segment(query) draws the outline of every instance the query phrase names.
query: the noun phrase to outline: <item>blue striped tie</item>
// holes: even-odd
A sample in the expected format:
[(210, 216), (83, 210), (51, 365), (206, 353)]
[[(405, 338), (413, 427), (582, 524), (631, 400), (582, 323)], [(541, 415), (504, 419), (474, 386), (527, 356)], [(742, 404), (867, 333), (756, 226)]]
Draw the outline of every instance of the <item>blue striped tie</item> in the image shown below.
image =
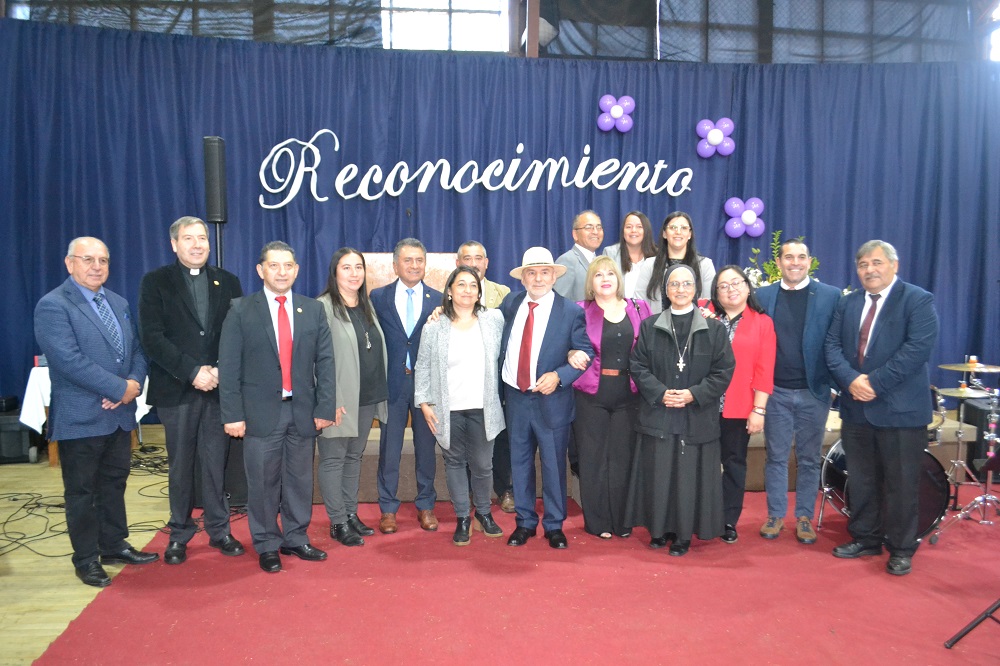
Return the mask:
[(94, 297), (94, 301), (97, 306), (98, 313), (103, 323), (109, 332), (119, 356), (124, 358), (124, 347), (123, 342), (110, 309), (105, 300), (104, 294), (98, 292)]

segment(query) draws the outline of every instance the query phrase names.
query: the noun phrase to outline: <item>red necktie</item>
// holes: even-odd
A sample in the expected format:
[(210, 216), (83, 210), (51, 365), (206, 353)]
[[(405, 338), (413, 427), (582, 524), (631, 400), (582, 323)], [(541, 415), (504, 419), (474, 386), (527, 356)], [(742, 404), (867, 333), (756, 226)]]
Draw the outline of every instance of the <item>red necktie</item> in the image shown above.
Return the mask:
[(523, 392), (527, 391), (530, 387), (531, 383), (531, 360), (532, 334), (534, 322), (534, 310), (539, 304), (535, 302), (528, 302), (528, 313), (522, 335), (518, 360), (517, 377), (517, 386)]
[(871, 305), (862, 324), (859, 337), (858, 350), (858, 363), (859, 369), (865, 359), (865, 353), (872, 325), (877, 309), (877, 302), (880, 298), (880, 294), (870, 294), (871, 301)]
[(274, 299), (279, 303), (278, 318), (278, 336), (279, 358), (282, 375), (282, 387), (285, 392), (292, 392), (292, 378), (291, 374), (292, 358), (292, 336), (290, 322), (288, 314), (284, 306), (287, 299), (287, 296), (278, 296)]

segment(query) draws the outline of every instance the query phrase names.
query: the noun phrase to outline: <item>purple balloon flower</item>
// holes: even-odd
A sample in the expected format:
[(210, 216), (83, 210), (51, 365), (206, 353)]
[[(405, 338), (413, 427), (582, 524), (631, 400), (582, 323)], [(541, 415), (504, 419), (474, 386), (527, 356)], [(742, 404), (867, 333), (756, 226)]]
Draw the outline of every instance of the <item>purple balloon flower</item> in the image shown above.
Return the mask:
[(713, 123), (710, 119), (701, 119), (696, 126), (696, 133), (702, 140), (698, 142), (697, 152), (700, 157), (707, 159), (717, 153), (722, 156), (729, 156), (736, 150), (736, 143), (730, 136), (735, 128), (735, 123), (730, 119), (724, 117)]
[(599, 107), (603, 113), (597, 119), (598, 128), (603, 132), (607, 132), (616, 127), (620, 133), (627, 133), (633, 128), (634, 122), (631, 115), (636, 106), (635, 99), (627, 95), (617, 98), (607, 93), (599, 99)]
[(755, 238), (761, 236), (765, 230), (765, 223), (759, 216), (765, 209), (764, 203), (759, 197), (752, 197), (744, 201), (738, 197), (731, 197), (724, 202), (724, 211), (730, 217), (725, 226), (725, 232), (731, 238), (737, 238), (745, 234)]

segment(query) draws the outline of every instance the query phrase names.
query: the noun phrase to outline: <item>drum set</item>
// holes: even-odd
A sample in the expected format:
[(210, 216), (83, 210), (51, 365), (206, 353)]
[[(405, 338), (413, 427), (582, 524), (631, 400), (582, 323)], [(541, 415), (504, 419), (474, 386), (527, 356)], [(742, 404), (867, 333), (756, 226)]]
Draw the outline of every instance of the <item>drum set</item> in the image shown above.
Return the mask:
[[(929, 542), (934, 544), (944, 530), (959, 520), (967, 519), (975, 513), (980, 524), (992, 524), (990, 509), (1000, 516), (1000, 500), (992, 494), (993, 471), (1000, 471), (1000, 456), (995, 456), (1000, 390), (987, 388), (976, 375), (981, 374), (1000, 373), (1000, 366), (981, 364), (975, 356), (970, 356), (962, 363), (940, 365), (940, 369), (963, 372), (958, 388), (932, 388), (933, 418), (928, 427), (928, 445), (941, 444), (941, 431), (946, 419), (945, 397), (958, 399), (958, 428), (955, 434), (957, 441), (955, 458), (947, 471), (929, 450), (924, 451), (919, 490), (918, 540), (930, 534)], [(827, 504), (846, 517), (850, 517), (849, 473), (842, 440), (836, 440), (821, 463), (821, 504), (817, 524), (820, 529)], [(988, 431), (984, 437), (988, 444), (988, 456), (980, 472), (985, 472), (985, 482), (981, 483), (962, 455), (963, 450), (965, 401), (974, 398), (989, 398)], [(979, 495), (947, 522), (942, 524), (951, 501), (953, 510), (958, 510), (958, 491), (961, 486), (977, 486)], [(831, 415), (827, 430), (839, 429), (839, 419)]]

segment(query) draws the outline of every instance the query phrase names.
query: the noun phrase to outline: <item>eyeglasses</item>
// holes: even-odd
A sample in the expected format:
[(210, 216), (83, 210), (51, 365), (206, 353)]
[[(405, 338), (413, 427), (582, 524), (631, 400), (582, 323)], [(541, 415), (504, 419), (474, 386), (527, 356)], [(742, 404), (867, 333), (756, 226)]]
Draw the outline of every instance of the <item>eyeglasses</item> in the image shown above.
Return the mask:
[(102, 267), (108, 267), (110, 260), (108, 257), (94, 257), (90, 256), (68, 255), (79, 260), (86, 266), (89, 267), (93, 266), (95, 262)]
[(690, 227), (685, 225), (670, 225), (666, 227), (668, 231), (675, 232), (679, 232), (690, 231)]
[(738, 290), (744, 285), (746, 281), (742, 279), (737, 279), (729, 283), (725, 283), (721, 282), (717, 284), (717, 290), (720, 292), (725, 293), (729, 291), (730, 289), (734, 290)]
[(575, 227), (574, 230), (583, 230), (589, 233), (596, 231), (603, 231), (603, 224), (588, 224), (580, 227)]
[(695, 283), (692, 281), (687, 281), (679, 282), (675, 281), (671, 281), (666, 284), (670, 289), (677, 290), (682, 289), (687, 290), (693, 288)]

